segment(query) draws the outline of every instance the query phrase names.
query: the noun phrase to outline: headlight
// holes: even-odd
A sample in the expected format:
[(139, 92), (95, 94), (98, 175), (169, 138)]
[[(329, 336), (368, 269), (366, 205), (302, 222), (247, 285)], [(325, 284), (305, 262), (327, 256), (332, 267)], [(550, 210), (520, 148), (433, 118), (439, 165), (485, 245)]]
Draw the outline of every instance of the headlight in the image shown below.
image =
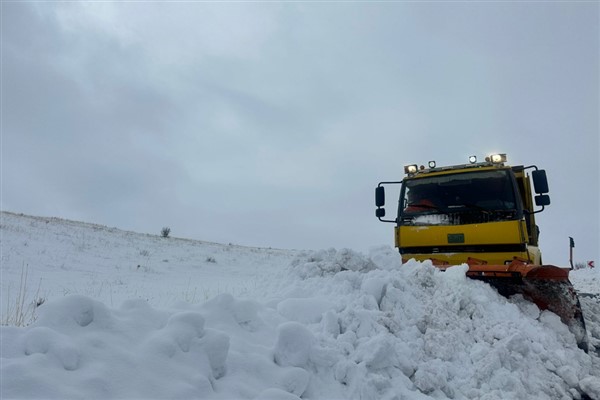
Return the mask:
[(471, 164), (475, 164), (477, 161), (477, 157), (474, 155), (473, 155), (469, 157), (469, 161)]
[(434, 161), (429, 161), (428, 164), (429, 168), (435, 168), (436, 166), (436, 162)]
[(413, 174), (417, 172), (418, 170), (418, 166), (415, 164), (411, 165), (408, 165), (404, 167), (404, 170), (406, 174)]
[(490, 162), (497, 164), (506, 162), (507, 160), (506, 154), (493, 154), (488, 157), (488, 158)]

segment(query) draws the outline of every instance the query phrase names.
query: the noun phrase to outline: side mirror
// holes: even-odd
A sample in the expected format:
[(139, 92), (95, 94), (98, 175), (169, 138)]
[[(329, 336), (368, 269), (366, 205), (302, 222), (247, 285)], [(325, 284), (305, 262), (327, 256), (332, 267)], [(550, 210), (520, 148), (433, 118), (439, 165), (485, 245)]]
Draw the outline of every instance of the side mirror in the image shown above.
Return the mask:
[(384, 206), (385, 202), (385, 191), (383, 186), (378, 186), (375, 190), (375, 201), (376, 207), (380, 208), (380, 207)]
[(377, 208), (375, 213), (377, 218), (381, 218), (385, 217), (385, 209), (383, 208)]
[[(547, 178), (545, 170), (536, 170), (532, 172), (532, 176), (534, 189), (535, 193), (539, 194), (548, 193), (549, 191)], [(536, 203), (538, 201), (536, 196)], [(549, 197), (547, 201), (549, 202)]]
[(541, 194), (536, 196), (535, 197), (535, 202), (537, 206), (546, 206), (550, 205), (550, 199), (549, 195), (545, 194)]

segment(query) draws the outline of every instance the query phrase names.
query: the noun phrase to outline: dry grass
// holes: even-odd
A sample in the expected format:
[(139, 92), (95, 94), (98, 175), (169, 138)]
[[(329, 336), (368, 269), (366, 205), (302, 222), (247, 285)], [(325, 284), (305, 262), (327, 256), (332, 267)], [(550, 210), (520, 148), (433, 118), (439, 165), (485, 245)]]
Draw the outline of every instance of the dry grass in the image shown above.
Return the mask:
[(37, 319), (36, 311), (38, 307), (44, 303), (45, 299), (39, 295), (41, 286), (41, 279), (34, 296), (30, 298), (28, 291), (28, 266), (23, 265), (21, 271), (19, 286), (15, 298), (11, 297), (11, 287), (9, 286), (6, 295), (6, 310), (1, 322), (2, 325), (9, 326), (14, 326), (21, 327), (29, 325)]

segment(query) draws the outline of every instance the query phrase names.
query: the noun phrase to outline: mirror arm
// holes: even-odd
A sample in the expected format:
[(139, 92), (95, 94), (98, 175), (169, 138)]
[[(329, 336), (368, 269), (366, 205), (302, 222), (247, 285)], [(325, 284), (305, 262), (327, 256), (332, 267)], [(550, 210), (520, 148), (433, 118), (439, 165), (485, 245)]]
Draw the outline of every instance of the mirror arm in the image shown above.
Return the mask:
[[(384, 181), (379, 183), (376, 189), (376, 217), (382, 222), (397, 223), (397, 219), (393, 220), (388, 220), (382, 218), (385, 216), (385, 208), (384, 210), (385, 198), (384, 189), (383, 185), (390, 184), (402, 184), (403, 181)], [(383, 215), (379, 216), (380, 209)]]

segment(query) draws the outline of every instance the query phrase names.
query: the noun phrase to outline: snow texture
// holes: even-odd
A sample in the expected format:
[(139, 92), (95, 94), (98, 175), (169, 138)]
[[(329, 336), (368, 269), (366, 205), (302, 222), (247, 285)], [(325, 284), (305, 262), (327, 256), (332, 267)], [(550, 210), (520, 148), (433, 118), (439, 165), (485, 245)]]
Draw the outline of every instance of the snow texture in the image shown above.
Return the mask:
[(8, 321), (24, 269), (31, 286), (41, 287), (39, 293), (30, 287), (26, 302), (45, 300), (32, 312), (32, 323), (25, 327), (1, 326), (1, 398), (92, 399), (279, 399), (579, 399), (583, 397), (600, 400), (600, 360), (594, 351), (600, 340), (600, 287), (585, 283), (598, 281), (598, 270), (572, 271), (573, 283), (591, 294), (582, 298), (592, 350), (588, 355), (578, 349), (573, 336), (557, 316), (518, 297), (502, 298), (489, 285), (465, 277), (466, 266), (454, 266), (443, 273), (428, 263), (409, 262), (401, 267), (397, 251), (384, 245), (365, 255), (350, 250), (294, 251), (250, 248), (136, 234), (110, 228), (67, 221), (23, 216), (2, 212), (2, 317), (2, 321)]

